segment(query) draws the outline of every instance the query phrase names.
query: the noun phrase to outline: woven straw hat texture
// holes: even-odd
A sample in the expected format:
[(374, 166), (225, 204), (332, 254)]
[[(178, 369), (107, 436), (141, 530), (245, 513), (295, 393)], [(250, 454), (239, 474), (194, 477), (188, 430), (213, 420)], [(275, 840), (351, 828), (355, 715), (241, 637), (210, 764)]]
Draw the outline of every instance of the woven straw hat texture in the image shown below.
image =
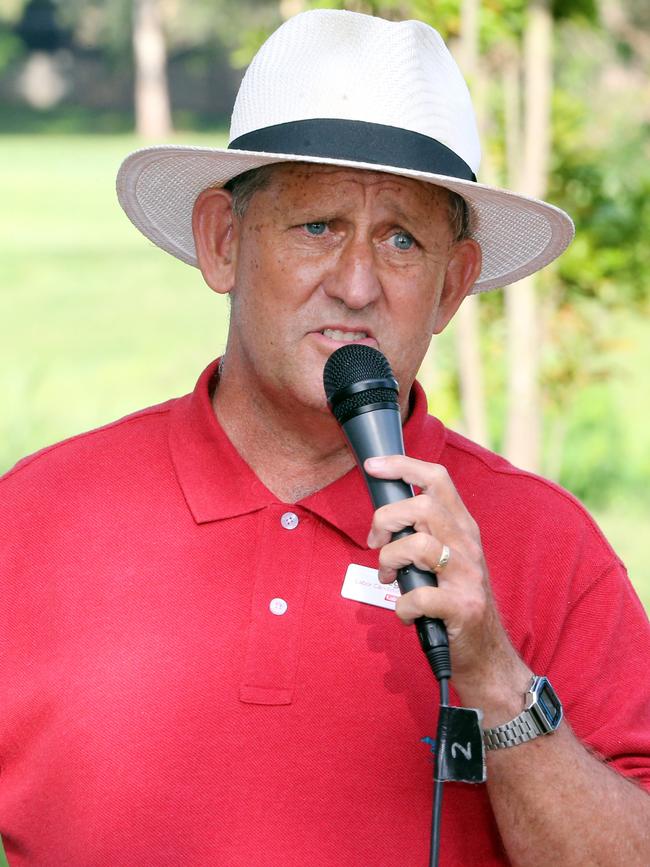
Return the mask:
[[(480, 168), (480, 144), (470, 96), (460, 71), (438, 32), (420, 21), (393, 22), (348, 11), (316, 10), (299, 14), (282, 25), (263, 45), (245, 74), (233, 110), (229, 140), (237, 149), (202, 148), (168, 145), (140, 149), (127, 157), (117, 176), (118, 200), (133, 223), (155, 244), (188, 264), (197, 265), (191, 226), (193, 203), (204, 188), (223, 185), (239, 174), (259, 166), (279, 162), (310, 162), (387, 172), (443, 186), (462, 195), (470, 209), (470, 232), (483, 248), (483, 268), (472, 292), (480, 292), (507, 285), (545, 266), (563, 252), (573, 236), (573, 223), (563, 211), (547, 203), (469, 180)], [(433, 157), (430, 171), (411, 167), (399, 148), (381, 163), (373, 156), (371, 144), (341, 158), (341, 137), (358, 122), (386, 127), (420, 143), (448, 150), (460, 158), (467, 172), (466, 178), (440, 173)], [(283, 123), (289, 130), (284, 150), (241, 149), (236, 140), (277, 128)], [(296, 123), (326, 118), (316, 154), (294, 147), (291, 135)], [(326, 120), (337, 122), (330, 129)]]

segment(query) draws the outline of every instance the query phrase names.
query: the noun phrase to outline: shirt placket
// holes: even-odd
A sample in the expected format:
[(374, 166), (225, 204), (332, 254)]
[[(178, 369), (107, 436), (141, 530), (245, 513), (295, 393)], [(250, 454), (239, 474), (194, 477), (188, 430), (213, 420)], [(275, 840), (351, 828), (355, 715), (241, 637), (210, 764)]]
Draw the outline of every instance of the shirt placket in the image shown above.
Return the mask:
[(242, 682), (239, 691), (240, 700), (247, 703), (271, 705), (289, 704), (293, 701), (302, 639), (303, 615), (312, 559), (315, 518), (301, 507), (273, 504), (261, 511), (258, 516), (258, 531), (253, 542), (256, 547), (255, 565), (251, 577), (253, 581), (250, 617)]

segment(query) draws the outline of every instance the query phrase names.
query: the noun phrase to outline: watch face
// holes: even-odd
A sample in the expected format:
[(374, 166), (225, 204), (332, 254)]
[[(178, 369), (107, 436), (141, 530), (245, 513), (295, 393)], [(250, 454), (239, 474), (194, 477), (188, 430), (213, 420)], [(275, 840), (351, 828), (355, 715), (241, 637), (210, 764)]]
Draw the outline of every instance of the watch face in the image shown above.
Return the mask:
[(543, 713), (551, 729), (557, 728), (562, 717), (562, 706), (548, 680), (544, 678), (541, 684), (541, 688), (537, 695), (538, 706), (539, 710)]

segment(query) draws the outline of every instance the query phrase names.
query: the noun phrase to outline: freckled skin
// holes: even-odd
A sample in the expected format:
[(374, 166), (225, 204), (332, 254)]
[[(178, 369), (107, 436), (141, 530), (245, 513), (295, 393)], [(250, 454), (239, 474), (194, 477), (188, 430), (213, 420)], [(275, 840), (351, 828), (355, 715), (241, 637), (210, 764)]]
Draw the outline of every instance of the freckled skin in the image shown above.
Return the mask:
[[(323, 166), (286, 165), (278, 168), (269, 186), (254, 195), (236, 233), (237, 248), (228, 353), (241, 384), (278, 403), (301, 404), (326, 412), (321, 375), (328, 353), (309, 336), (328, 324), (371, 333), (380, 349), (388, 356), (406, 396), (437, 323), (438, 307), (452, 250), (446, 190), (412, 180), (385, 174)], [(396, 249), (395, 235), (403, 231), (415, 239), (410, 249)], [(304, 226), (321, 222), (328, 224), (324, 234), (313, 236)]]
[(452, 241), (447, 191), (407, 178), (377, 172), (309, 164), (281, 164), (273, 171), (267, 186), (254, 192), (243, 217), (233, 216), (231, 194), (215, 187), (202, 191), (194, 206), (193, 225), (198, 261), (205, 280), (214, 291), (231, 295), (231, 320), (221, 379), (214, 398), (214, 410), (235, 447), (269, 488), (286, 502), (293, 502), (344, 474), (354, 462), (336, 422), (327, 407), (321, 379), (328, 356), (341, 344), (341, 331), (380, 349), (388, 358), (399, 381), (402, 413), (406, 415), (410, 388), (433, 333), (443, 330), (480, 272), (481, 260), (479, 244), (470, 239)]

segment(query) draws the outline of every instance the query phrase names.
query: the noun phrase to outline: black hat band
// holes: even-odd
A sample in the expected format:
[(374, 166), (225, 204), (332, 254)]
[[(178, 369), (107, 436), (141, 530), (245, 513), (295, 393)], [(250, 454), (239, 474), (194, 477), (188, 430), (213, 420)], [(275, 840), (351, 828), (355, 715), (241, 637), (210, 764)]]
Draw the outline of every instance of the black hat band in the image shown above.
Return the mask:
[(386, 125), (345, 119), (317, 118), (284, 123), (262, 128), (239, 136), (229, 144), (228, 149), (288, 154), (374, 164), (447, 176), (469, 181), (476, 181), (476, 177), (467, 163), (447, 146), (433, 138), (413, 131)]

